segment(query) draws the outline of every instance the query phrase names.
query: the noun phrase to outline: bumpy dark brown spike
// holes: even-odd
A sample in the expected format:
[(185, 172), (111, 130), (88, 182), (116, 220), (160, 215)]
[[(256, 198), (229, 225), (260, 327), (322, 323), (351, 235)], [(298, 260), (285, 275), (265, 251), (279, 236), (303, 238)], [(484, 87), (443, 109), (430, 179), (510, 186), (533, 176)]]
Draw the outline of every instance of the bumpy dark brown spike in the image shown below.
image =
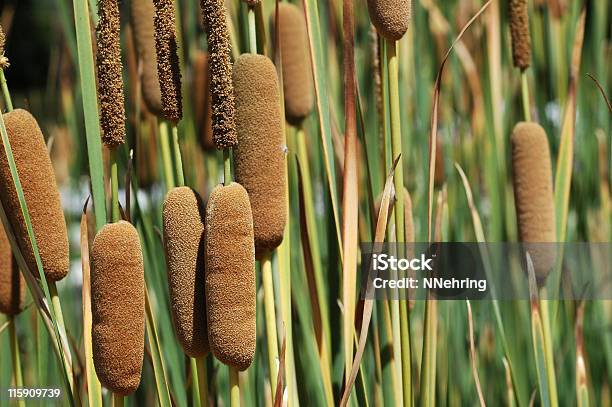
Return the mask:
[(161, 93), (162, 106), (163, 114), (166, 119), (175, 123), (181, 120), (182, 116), (181, 76), (179, 62), (176, 32), (174, 0), (153, 0), (155, 7), (155, 16), (154, 21), (158, 76)]
[(234, 91), (232, 79), (232, 66), (230, 58), (231, 45), (226, 20), (226, 14), (223, 0), (200, 0), (208, 43), (210, 76), (212, 99), (212, 125), (214, 142), (218, 149), (222, 149), (235, 146), (237, 142), (237, 136), (235, 118), (235, 110)]
[(102, 141), (109, 149), (113, 149), (125, 142), (125, 113), (122, 74), (122, 67), (120, 43), (120, 18), (117, 0), (99, 0), (98, 5), (99, 20), (97, 28), (97, 50), (98, 94), (100, 106), (100, 122), (102, 130)]

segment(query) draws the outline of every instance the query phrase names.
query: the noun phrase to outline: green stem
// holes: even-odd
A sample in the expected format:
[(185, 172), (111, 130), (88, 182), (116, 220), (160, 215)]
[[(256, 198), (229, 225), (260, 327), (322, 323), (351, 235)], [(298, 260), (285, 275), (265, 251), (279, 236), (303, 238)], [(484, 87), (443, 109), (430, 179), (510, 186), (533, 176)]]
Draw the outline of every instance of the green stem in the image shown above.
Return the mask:
[(181, 150), (180, 152), (180, 147), (178, 133), (178, 126), (173, 124), (172, 129), (173, 144), (174, 152), (174, 162), (176, 173), (176, 182), (177, 186), (184, 186), (185, 184), (183, 168)]
[(224, 150), (223, 148), (223, 157), (224, 179), (224, 184), (225, 186), (229, 185), (232, 181), (231, 167), (230, 150), (229, 148), (225, 148)]
[(169, 190), (175, 187), (174, 175), (172, 165), (172, 161), (170, 143), (168, 131), (168, 126), (166, 122), (162, 121), (159, 125), (160, 137), (160, 144), (162, 159), (164, 170), (164, 174), (166, 186), (166, 189)]
[(117, 152), (114, 148), (110, 152), (111, 178), (111, 222), (118, 222), (121, 218), (119, 209), (118, 188), (119, 190), (118, 179), (118, 175)]
[(115, 407), (123, 407), (124, 405), (124, 396), (121, 395), (116, 393), (113, 393), (113, 401), (112, 406)]
[(11, 97), (10, 93), (8, 89), (7, 83), (3, 69), (0, 69), (0, 85), (1, 83), (2, 92), (5, 103), (6, 108), (8, 112), (12, 111), (13, 110), (13, 106)]
[(529, 91), (527, 78), (526, 71), (521, 71), (521, 85), (522, 101), (525, 120), (529, 122), (531, 121), (530, 100), (529, 95)]
[(198, 382), (200, 402), (201, 407), (208, 407), (208, 386), (207, 371), (205, 361), (205, 356), (196, 358), (196, 362)]
[[(389, 92), (392, 156), (393, 160), (399, 158), (394, 177), (394, 183), (396, 199), (394, 211), (396, 238), (398, 243), (403, 243), (405, 239), (403, 190), (404, 191), (403, 172), (401, 124), (399, 88), (398, 44), (394, 41), (387, 41), (387, 64), (389, 83)], [(410, 405), (412, 401), (411, 388), (411, 351), (409, 329), (408, 309), (406, 300), (400, 300), (399, 306), (401, 339), (401, 354), (403, 397), (404, 405)]]
[(96, 82), (92, 44), (89, 5), (87, 0), (73, 0), (74, 15), (78, 56), (79, 78), (80, 83), (85, 123), (89, 168), (97, 230), (101, 229), (106, 222), (106, 205), (104, 193), (104, 173), (102, 157)]
[[(16, 330), (15, 321), (14, 317), (10, 316), (9, 319), (9, 326), (8, 326), (10, 338), (10, 347), (12, 356), (13, 368), (14, 379), (16, 388), (23, 388), (23, 376), (21, 366), (20, 356), (19, 351), (19, 345)], [(25, 403), (24, 399), (18, 399), (18, 407), (25, 407)]]
[(240, 393), (239, 378), (239, 374), (238, 370), (232, 367), (229, 367), (230, 371), (230, 407), (240, 407)]
[(276, 328), (276, 315), (274, 299), (274, 286), (273, 282), (271, 258), (269, 252), (261, 260), (262, 276), (262, 280), (264, 291), (264, 303), (268, 352), (269, 371), (270, 377), (271, 394), (274, 395), (276, 386), (278, 371), (277, 365), (278, 353), (278, 342)]
[[(558, 404), (557, 388), (556, 384), (554, 360), (553, 344), (552, 342), (550, 317), (549, 306), (549, 300), (540, 300), (540, 306), (543, 330), (544, 342), (544, 355), (545, 359), (548, 385), (549, 388), (551, 405), (556, 407)], [(546, 295), (543, 287), (543, 291), (540, 296), (543, 297)]]
[(249, 40), (249, 52), (252, 54), (257, 54), (257, 42), (256, 27), (255, 14), (255, 10), (253, 6), (248, 6), (248, 18)]

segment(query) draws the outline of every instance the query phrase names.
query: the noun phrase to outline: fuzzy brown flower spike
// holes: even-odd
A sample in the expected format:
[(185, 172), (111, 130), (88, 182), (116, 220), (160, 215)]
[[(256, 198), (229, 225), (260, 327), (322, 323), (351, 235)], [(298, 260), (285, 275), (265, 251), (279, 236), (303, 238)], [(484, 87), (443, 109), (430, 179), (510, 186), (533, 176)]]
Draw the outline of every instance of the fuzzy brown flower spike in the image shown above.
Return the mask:
[(120, 21), (118, 4), (117, 0), (99, 0), (98, 5), (99, 22), (97, 28), (97, 56), (98, 78), (98, 93), (100, 105), (100, 120), (103, 133), (102, 141), (108, 148), (113, 149), (125, 142), (125, 118), (120, 41)]
[(0, 69), (5, 69), (9, 67), (9, 64), (8, 59), (4, 55), (6, 38), (3, 29), (1, 25), (0, 26)]
[(182, 107), (181, 78), (177, 48), (178, 50), (175, 26), (175, 9), (173, 0), (154, 0), (155, 10), (156, 8), (154, 21), (158, 76), (161, 91), (163, 115), (167, 120), (177, 123), (182, 117)]
[(511, 32), (512, 48), (514, 66), (521, 69), (522, 72), (530, 66), (531, 54), (531, 43), (530, 39), (528, 15), (527, 0), (510, 0), (509, 5), (510, 28)]
[(226, 21), (225, 9), (223, 0), (200, 0), (204, 23), (207, 35), (209, 55), (209, 64), (212, 99), (212, 116), (213, 138), (218, 149), (232, 147), (237, 144), (237, 136), (235, 118), (235, 104), (232, 77), (232, 66), (230, 58), (230, 41)]

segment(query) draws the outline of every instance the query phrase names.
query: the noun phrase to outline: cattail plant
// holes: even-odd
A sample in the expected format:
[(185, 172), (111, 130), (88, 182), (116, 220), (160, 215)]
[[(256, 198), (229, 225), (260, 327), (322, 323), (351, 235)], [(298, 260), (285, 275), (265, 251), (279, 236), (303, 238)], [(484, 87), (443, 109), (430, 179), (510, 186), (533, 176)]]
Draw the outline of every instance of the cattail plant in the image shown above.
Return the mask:
[[(67, 275), (69, 267), (69, 248), (67, 230), (53, 168), (42, 133), (35, 118), (27, 111), (17, 108), (3, 116), (24, 196), (26, 201), (33, 230), (37, 240), (40, 257), (46, 278), (51, 281), (61, 280)], [(0, 200), (8, 216), (14, 233), (25, 260), (31, 270), (37, 270), (36, 259), (31, 245), (25, 220), (20, 207), (18, 193), (13, 182), (6, 155), (0, 153)]]
[(254, 357), (256, 341), (256, 314), (255, 255), (253, 221), (248, 192), (237, 182), (225, 186), (219, 185), (211, 192), (206, 211), (206, 241), (205, 245), (206, 267), (206, 297), (209, 347), (218, 360), (238, 370), (244, 370), (249, 367)]
[(376, 28), (379, 34), (388, 40), (395, 41), (401, 39), (407, 30), (410, 19), (411, 7), (411, 0), (368, 0), (368, 10), (372, 23)]
[[(290, 3), (278, 3), (278, 17), (280, 22), (278, 42), (282, 58), (282, 67), (285, 114), (289, 123), (299, 125), (312, 111), (314, 103), (312, 70), (310, 56), (308, 48), (308, 38), (304, 15), (300, 8)], [(271, 16), (271, 28), (273, 35), (276, 31), (275, 22), (276, 14), (273, 12)]]
[(236, 100), (236, 123), (238, 135), (238, 143), (235, 149), (235, 167), (236, 179), (248, 192), (253, 215), (256, 256), (259, 260), (276, 248), (282, 242), (286, 219), (286, 185), (285, 152), (286, 146), (282, 129), (282, 121), (280, 107), (280, 91), (275, 68), (271, 60), (263, 55), (242, 54), (234, 65), (233, 77)]
[(531, 256), (538, 281), (543, 282), (555, 263), (556, 250), (548, 245), (540, 245), (555, 242), (555, 218), (553, 198), (552, 177), (551, 163), (547, 136), (543, 128), (535, 123), (520, 122), (516, 125), (513, 131), (511, 139), (512, 147), (512, 161), (514, 192), (520, 241), (533, 244), (524, 246)]
[[(395, 191), (403, 191), (404, 185), (402, 151), (402, 141), (399, 88), (399, 55), (397, 43), (407, 31), (410, 19), (411, 0), (368, 0), (368, 10), (371, 22), (375, 27), (384, 44), (386, 51), (386, 58), (382, 63), (382, 69), (387, 78), (388, 88), (389, 112), (383, 117), (385, 128), (390, 127), (390, 149), (385, 145), (385, 151), (390, 150), (392, 155), (386, 162), (398, 161), (394, 176), (394, 185)], [(408, 315), (408, 305), (406, 301), (396, 301), (391, 304), (395, 322), (393, 337), (394, 346), (401, 357), (401, 362), (396, 365), (395, 377), (401, 388), (398, 398), (405, 404), (412, 404), (412, 379), (411, 348)], [(396, 229), (396, 239), (398, 243), (405, 243), (405, 232), (404, 199), (397, 199), (393, 213)], [(428, 370), (428, 365), (424, 363), (423, 369)], [(423, 390), (431, 393), (432, 389)]]
[(144, 353), (145, 323), (145, 292), (143, 256), (138, 233), (130, 223), (122, 221), (105, 225), (97, 234), (91, 248), (92, 272), (91, 276), (92, 314), (92, 338), (94, 366), (101, 383), (115, 394), (123, 396), (133, 393), (139, 387)]
[(100, 106), (100, 122), (102, 130), (102, 140), (106, 147), (112, 150), (125, 142), (125, 116), (122, 71), (120, 40), (120, 20), (118, 0), (100, 0), (98, 5), (97, 48), (98, 95)]
[(170, 293), (171, 307), (176, 335), (185, 353), (192, 357), (202, 357), (208, 353), (208, 341), (206, 323), (206, 305), (205, 301), (204, 268), (205, 261), (204, 254), (204, 207), (198, 193), (189, 187), (177, 187), (170, 191), (166, 196), (163, 207), (163, 225), (164, 243)]
[(238, 134), (238, 143), (234, 150), (236, 179), (247, 190), (252, 210), (256, 258), (261, 261), (262, 277), (268, 339), (268, 349), (270, 380), (273, 390), (277, 375), (276, 362), (278, 342), (276, 332), (276, 321), (271, 261), (272, 251), (282, 242), (287, 218), (287, 202), (286, 198), (287, 182), (285, 155), (286, 145), (282, 125), (280, 90), (275, 67), (271, 60), (263, 55), (251, 54), (242, 54), (234, 65), (233, 76), (236, 100), (236, 122)]
[(230, 58), (230, 41), (227, 27), (224, 4), (223, 0), (201, 0), (200, 2), (207, 36), (209, 56), (210, 86), (212, 97), (212, 118), (213, 140), (218, 149), (230, 148), (236, 145), (237, 139), (235, 116), (235, 104), (232, 77), (232, 66)]
[(523, 71), (529, 67), (531, 62), (531, 42), (529, 28), (529, 21), (527, 0), (509, 0), (509, 14), (510, 26), (512, 49), (512, 53), (514, 66)]
[(157, 63), (154, 28), (155, 8), (151, 0), (131, 0), (131, 23), (133, 28), (136, 47), (141, 63), (142, 69), (142, 93), (144, 101), (149, 111), (158, 116), (162, 115), (162, 99), (161, 95), (160, 84), (157, 73)]
[(521, 91), (524, 114), (524, 118), (527, 122), (531, 121), (531, 117), (529, 95), (529, 91), (526, 73), (525, 71), (529, 68), (531, 61), (531, 42), (529, 28), (529, 21), (527, 0), (510, 0), (509, 5), (509, 14), (513, 62), (514, 66), (520, 69), (521, 75)]
[(25, 281), (19, 270), (16, 261), (13, 256), (8, 238), (2, 227), (0, 225), (0, 312), (8, 316), (13, 316), (21, 312), (24, 306), (25, 294)]
[(179, 65), (178, 48), (175, 25), (175, 12), (173, 0), (154, 0), (155, 10), (154, 26), (157, 61), (157, 70), (161, 96), (163, 115), (169, 121), (175, 124), (182, 119), (182, 114), (181, 73)]

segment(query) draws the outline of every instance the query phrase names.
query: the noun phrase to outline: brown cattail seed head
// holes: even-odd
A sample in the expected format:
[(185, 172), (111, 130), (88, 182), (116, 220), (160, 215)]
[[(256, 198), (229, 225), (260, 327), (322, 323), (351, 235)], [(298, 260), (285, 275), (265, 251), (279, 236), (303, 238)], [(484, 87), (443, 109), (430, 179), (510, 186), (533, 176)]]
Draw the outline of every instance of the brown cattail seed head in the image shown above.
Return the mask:
[(112, 392), (124, 395), (132, 394), (139, 387), (144, 353), (145, 305), (144, 265), (139, 237), (135, 228), (129, 222), (122, 221), (105, 225), (96, 235), (91, 250), (92, 268), (91, 285), (93, 326), (92, 331), (93, 359), (96, 371), (101, 383)]
[(509, 0), (509, 14), (512, 48), (513, 60), (514, 66), (523, 70), (527, 69), (530, 65), (531, 55), (531, 43), (529, 29), (529, 22), (527, 0)]
[(411, 9), (411, 0), (367, 0), (370, 19), (380, 35), (391, 41), (396, 41), (402, 38), (407, 30), (410, 19)]
[[(528, 122), (521, 122), (515, 126), (512, 136), (512, 156), (514, 192), (520, 241), (527, 243), (548, 243), (556, 241), (551, 164), (548, 141), (544, 129), (536, 123)], [(555, 263), (555, 250), (548, 245), (533, 245), (525, 247), (529, 250), (534, 266), (535, 274), (539, 281), (543, 281)]]
[(285, 154), (286, 146), (282, 128), (282, 118), (280, 106), (280, 90), (274, 65), (268, 57), (255, 54), (243, 54), (235, 62), (233, 75), (236, 99), (236, 119), (238, 134), (238, 143), (234, 151), (236, 180), (248, 191), (253, 215), (256, 254), (257, 258), (274, 249), (281, 243), (285, 226), (287, 205), (285, 197), (286, 182), (285, 165)]
[(232, 66), (230, 58), (230, 40), (226, 22), (224, 0), (201, 0), (201, 5), (208, 44), (209, 57), (210, 87), (212, 95), (212, 125), (214, 142), (218, 149), (222, 149), (235, 146), (237, 142), (234, 93), (232, 79)]
[(157, 71), (157, 62), (154, 32), (155, 9), (152, 0), (131, 0), (131, 22), (134, 32), (136, 47), (142, 66), (142, 88), (143, 98), (146, 105), (150, 112), (158, 116), (162, 116), (162, 106), (160, 86)]
[(218, 185), (211, 193), (206, 209), (206, 296), (208, 331), (210, 348), (217, 359), (226, 364), (241, 370), (248, 368), (252, 362), (256, 344), (256, 299), (254, 241), (252, 214), (248, 194), (240, 184), (232, 183), (228, 186)]
[(175, 331), (179, 342), (187, 355), (194, 357), (204, 356), (209, 351), (206, 323), (204, 251), (204, 209), (200, 195), (189, 187), (177, 187), (168, 192), (163, 207), (163, 232), (172, 312)]
[(197, 51), (194, 57), (193, 70), (193, 77), (194, 101), (197, 131), (199, 135), (198, 139), (203, 150), (212, 150), (216, 147), (213, 140), (212, 119), (212, 101), (210, 87), (210, 78), (208, 62), (208, 54), (203, 51)]
[(2, 27), (0, 24), (0, 55), (2, 55), (4, 54), (6, 38)]
[(175, 15), (174, 0), (153, 0), (155, 7), (155, 16), (154, 21), (158, 76), (161, 93), (163, 114), (166, 119), (175, 123), (181, 120), (182, 116), (182, 108), (181, 77), (178, 54), (178, 49), (175, 25)]
[(6, 39), (5, 34), (1, 25), (0, 26), (0, 69), (4, 69), (8, 68), (10, 64), (9, 63), (8, 58), (6, 58), (4, 54), (5, 50)]
[(2, 225), (0, 225), (0, 313), (12, 316), (18, 314), (23, 308), (25, 296), (25, 281), (20, 272), (12, 253), (10, 243)]
[[(66, 224), (53, 168), (43, 135), (34, 117), (28, 111), (17, 109), (3, 115), (5, 124), (24, 195), (46, 278), (53, 281), (58, 281), (65, 277), (69, 268), (69, 248)], [(12, 229), (28, 267), (37, 276), (37, 265), (16, 191), (5, 154), (3, 152), (0, 156), (0, 199), (11, 223)]]
[[(305, 17), (300, 8), (290, 3), (278, 3), (278, 13), (280, 21), (279, 32), (279, 46), (281, 50), (285, 112), (288, 121), (296, 125), (301, 123), (310, 113), (314, 104), (312, 68), (311, 64)], [(273, 10), (271, 17), (272, 37), (276, 34), (275, 22), (276, 14)]]
[(113, 149), (125, 142), (125, 117), (122, 75), (122, 67), (120, 43), (120, 20), (118, 4), (118, 0), (99, 0), (98, 5), (99, 20), (97, 28), (97, 52), (98, 94), (100, 105), (100, 122), (102, 130), (102, 141), (109, 149)]

